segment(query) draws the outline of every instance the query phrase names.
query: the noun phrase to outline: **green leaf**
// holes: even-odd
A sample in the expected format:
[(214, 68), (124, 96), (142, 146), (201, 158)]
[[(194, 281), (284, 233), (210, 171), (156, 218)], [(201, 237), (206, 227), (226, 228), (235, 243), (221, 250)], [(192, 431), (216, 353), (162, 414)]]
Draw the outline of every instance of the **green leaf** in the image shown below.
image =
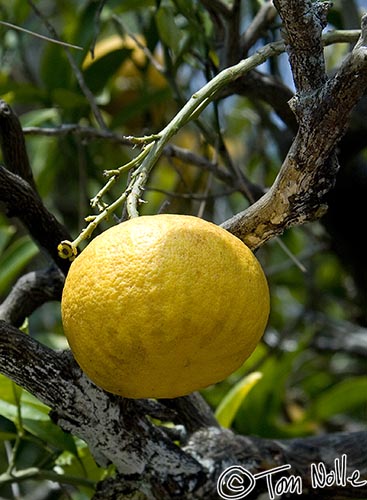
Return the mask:
[(0, 441), (11, 441), (16, 439), (17, 438), (17, 434), (16, 433), (8, 432), (0, 432)]
[(73, 454), (78, 453), (72, 435), (65, 433), (48, 418), (47, 420), (29, 419), (28, 418), (22, 419), (23, 428), (30, 433), (59, 450), (66, 450)]
[(100, 93), (111, 77), (118, 71), (122, 64), (131, 53), (131, 49), (123, 48), (111, 51), (98, 59), (85, 69), (84, 74), (85, 81), (92, 92), (96, 93)]
[(6, 418), (19, 427), (19, 415), (18, 400), (20, 404), (21, 425), (29, 433), (47, 443), (60, 450), (66, 450), (73, 454), (77, 454), (77, 450), (73, 437), (69, 434), (64, 433), (57, 425), (52, 422), (49, 416), (50, 408), (38, 400), (32, 395), (18, 386), (5, 376), (0, 375), (0, 385), (1, 389), (0, 396), (0, 415)]
[(59, 117), (58, 112), (56, 108), (48, 108), (44, 109), (39, 109), (30, 111), (21, 115), (21, 122), (23, 127), (40, 126), (46, 123), (59, 124)]
[(86, 2), (86, 6), (75, 17), (75, 7), (74, 10), (74, 23), (68, 23), (72, 26), (70, 31), (74, 33), (68, 35), (69, 39), (75, 44), (84, 48), (84, 51), (74, 51), (74, 59), (80, 64), (84, 58), (86, 53), (89, 49), (91, 43), (95, 35), (95, 29), (91, 29), (92, 26), (95, 26), (97, 13), (99, 8), (99, 2)]
[(122, 3), (121, 0), (110, 0), (108, 3), (110, 8), (117, 8), (120, 13), (124, 13), (130, 11), (144, 10), (155, 6), (155, 0), (124, 0)]
[(31, 260), (38, 252), (38, 248), (32, 240), (28, 236), (24, 236), (13, 242), (0, 257), (0, 295), (3, 295), (8, 289), (11, 284), (16, 278), (20, 272)]
[(59, 455), (56, 461), (57, 466), (62, 469), (63, 473), (70, 476), (80, 477), (81, 476), (96, 482), (106, 478), (107, 473), (106, 469), (102, 468), (97, 465), (91, 452), (86, 443), (76, 438), (76, 444), (78, 452), (77, 455), (66, 451)]
[(71, 84), (73, 81), (73, 77), (69, 63), (65, 54), (64, 48), (50, 42), (46, 47), (44, 53), (41, 65), (41, 77), (43, 83), (49, 91), (60, 88), (66, 89), (70, 88)]
[(240, 406), (250, 391), (262, 377), (261, 372), (253, 372), (242, 379), (236, 384), (232, 388), (223, 399), (219, 405), (215, 413), (216, 418), (221, 426), (229, 428), (231, 425), (235, 417)]
[(352, 409), (363, 405), (367, 406), (367, 376), (361, 376), (347, 379), (340, 382), (329, 389), (321, 393), (318, 397), (314, 399), (308, 412), (307, 411), (307, 416), (321, 420), (325, 420), (333, 416), (333, 415), (345, 413)]
[(10, 241), (11, 237), (12, 237), (16, 230), (15, 230), (14, 226), (6, 226), (0, 228), (0, 256)]
[(283, 412), (287, 382), (291, 375), (295, 360), (302, 350), (296, 351), (284, 352), (280, 355), (269, 356), (261, 365), (262, 379), (259, 381), (255, 391), (251, 391), (240, 406), (234, 423), (236, 432), (246, 434), (255, 434), (265, 437), (280, 437), (284, 436), (284, 429), (279, 429), (279, 415)]
[(162, 41), (176, 54), (179, 50), (180, 41), (182, 38), (183, 34), (176, 24), (174, 14), (171, 8), (163, 6), (158, 9), (156, 16), (156, 21), (159, 34)]
[(61, 106), (65, 109), (74, 110), (79, 107), (86, 107), (87, 103), (85, 96), (81, 92), (77, 91), (70, 90), (65, 88), (57, 88), (52, 91), (51, 95), (54, 103)]
[(0, 385), (1, 389), (0, 396), (0, 401), (2, 401), (10, 403), (14, 405), (16, 405), (17, 400), (16, 393), (14, 389), (17, 385), (4, 375), (0, 374)]

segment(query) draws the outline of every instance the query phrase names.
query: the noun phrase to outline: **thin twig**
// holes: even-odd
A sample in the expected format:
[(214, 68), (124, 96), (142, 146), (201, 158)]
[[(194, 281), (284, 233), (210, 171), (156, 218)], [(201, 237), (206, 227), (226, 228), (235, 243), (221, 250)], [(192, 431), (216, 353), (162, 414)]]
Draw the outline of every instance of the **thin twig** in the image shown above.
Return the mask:
[[(83, 75), (75, 61), (71, 53), (67, 47), (64, 47), (65, 53), (75, 75), (78, 82), (80, 88), (88, 101), (90, 105), (95, 118), (99, 126), (103, 129), (107, 129), (107, 127), (95, 99), (93, 94), (90, 90), (86, 83)], [(55, 29), (52, 25), (34, 3), (32, 0), (28, 0), (28, 2), (35, 13), (42, 21), (50, 33), (55, 39), (60, 39)]]
[(165, 77), (165, 69), (163, 65), (159, 63), (147, 46), (143, 44), (135, 34), (128, 29), (126, 25), (122, 22), (121, 18), (114, 14), (113, 13), (112, 18), (113, 22), (114, 21), (117, 28), (122, 37), (126, 33), (135, 43), (139, 49), (141, 49), (146, 57), (155, 69), (161, 74)]
[(195, 93), (191, 97), (185, 105), (162, 131), (154, 136), (156, 140), (146, 146), (147, 154), (139, 153), (143, 159), (141, 164), (132, 175), (131, 183), (122, 195), (113, 203), (102, 211), (98, 216), (94, 217), (90, 223), (74, 241), (64, 240), (59, 246), (59, 256), (66, 258), (74, 258), (77, 246), (86, 238), (90, 236), (99, 223), (107, 217), (126, 200), (127, 208), (130, 217), (138, 216), (138, 206), (141, 201), (141, 196), (151, 171), (162, 154), (167, 143), (180, 129), (204, 110), (212, 100), (214, 100), (223, 87), (227, 85), (245, 73), (250, 71), (269, 58), (282, 52), (284, 48), (284, 43), (280, 41), (267, 45), (260, 49), (256, 53), (234, 66), (227, 68), (221, 72)]
[(36, 467), (31, 467), (21, 470), (14, 470), (10, 473), (6, 472), (0, 475), (0, 485), (3, 486), (9, 484), (18, 483), (30, 480), (47, 480), (63, 484), (67, 484), (75, 486), (82, 486), (94, 489), (95, 484), (92, 480), (78, 476), (74, 476), (66, 474), (60, 474), (50, 470), (43, 470)]
[(273, 4), (272, 0), (268, 0), (268, 1), (264, 3), (256, 14), (251, 23), (241, 37), (240, 42), (240, 52), (244, 57), (249, 50), (263, 34), (264, 32), (274, 20), (277, 16), (277, 12)]
[(76, 124), (64, 124), (59, 127), (41, 127), (31, 126), (22, 128), (25, 135), (42, 136), (57, 136), (62, 137), (71, 134), (81, 137), (84, 140), (91, 140), (104, 139), (128, 146), (134, 146), (134, 139), (130, 136), (125, 136), (121, 134), (107, 130)]
[(72, 44), (43, 35), (13, 24), (8, 22), (2, 21), (0, 19), (0, 24), (8, 27), (28, 34), (44, 40), (46, 41), (66, 47), (79, 50), (83, 50), (83, 48), (79, 46)]

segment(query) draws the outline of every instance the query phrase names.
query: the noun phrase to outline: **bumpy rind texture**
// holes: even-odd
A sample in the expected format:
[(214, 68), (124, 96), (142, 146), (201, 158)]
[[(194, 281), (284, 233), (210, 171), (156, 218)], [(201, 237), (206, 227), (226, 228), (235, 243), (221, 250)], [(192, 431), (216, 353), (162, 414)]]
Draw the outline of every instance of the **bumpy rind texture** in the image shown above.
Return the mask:
[(65, 333), (76, 360), (91, 380), (109, 392), (132, 398), (170, 398), (184, 395), (222, 380), (238, 368), (254, 350), (265, 329), (269, 312), (269, 291), (262, 268), (250, 250), (237, 238), (218, 226), (192, 216), (162, 214), (136, 218), (111, 228), (95, 238), (72, 264), (66, 281), (62, 299), (62, 316)]

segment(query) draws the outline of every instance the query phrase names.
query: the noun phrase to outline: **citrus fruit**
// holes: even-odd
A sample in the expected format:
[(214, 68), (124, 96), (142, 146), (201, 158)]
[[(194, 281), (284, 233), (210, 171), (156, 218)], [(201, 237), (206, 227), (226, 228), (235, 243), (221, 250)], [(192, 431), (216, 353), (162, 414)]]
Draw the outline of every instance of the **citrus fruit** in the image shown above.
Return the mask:
[(269, 295), (267, 283), (261, 267), (254, 255), (240, 240), (219, 226), (193, 216), (163, 214), (137, 217), (110, 228), (94, 239), (73, 262), (66, 280), (62, 298), (62, 317), (65, 333), (76, 360), (92, 381), (107, 391), (130, 398), (170, 398), (184, 395), (222, 380), (239, 367), (255, 348), (265, 329), (269, 311)]

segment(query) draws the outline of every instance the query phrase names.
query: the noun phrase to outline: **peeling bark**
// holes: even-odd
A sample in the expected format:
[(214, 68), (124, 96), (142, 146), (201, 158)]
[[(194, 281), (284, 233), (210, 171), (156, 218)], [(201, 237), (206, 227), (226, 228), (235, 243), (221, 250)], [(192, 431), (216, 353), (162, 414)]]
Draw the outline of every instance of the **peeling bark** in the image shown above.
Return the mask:
[[(320, 87), (311, 91), (299, 76), (300, 84), (306, 86), (307, 91), (300, 91), (290, 102), (299, 124), (299, 129), (286, 158), (275, 181), (267, 193), (247, 209), (224, 222), (222, 226), (244, 241), (250, 248), (255, 249), (271, 238), (284, 232), (287, 228), (320, 218), (326, 212), (325, 196), (334, 185), (338, 167), (338, 163), (334, 153), (334, 149), (346, 130), (352, 110), (367, 89), (367, 15), (362, 19), (362, 34), (354, 49), (342, 64), (338, 72)], [(298, 62), (294, 56), (293, 65), (299, 64), (306, 65), (304, 56)], [(314, 57), (309, 55), (312, 63)]]

